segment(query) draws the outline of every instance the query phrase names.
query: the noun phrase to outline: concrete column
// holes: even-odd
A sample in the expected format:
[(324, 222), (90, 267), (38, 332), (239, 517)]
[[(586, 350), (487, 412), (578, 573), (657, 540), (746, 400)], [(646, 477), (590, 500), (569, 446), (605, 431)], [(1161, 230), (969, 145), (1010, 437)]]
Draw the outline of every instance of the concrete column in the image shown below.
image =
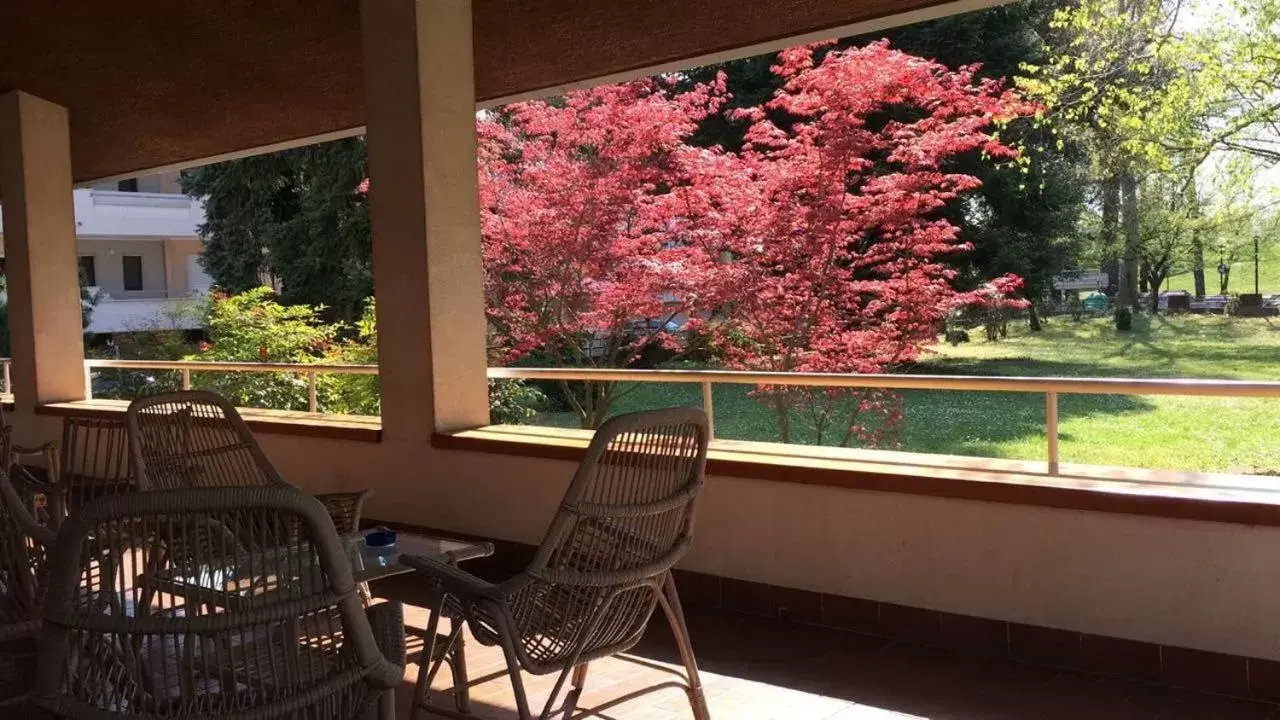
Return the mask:
[(477, 181), (471, 6), (470, 0), (361, 0), (374, 277), (378, 319), (383, 431), (389, 440), (429, 443), (431, 433), (480, 426), (488, 423), (481, 249)]
[(68, 115), (65, 108), (19, 91), (0, 95), (0, 202), (3, 211), (14, 390), (18, 407), (27, 412), (39, 404), (84, 399), (84, 354), (77, 260)]

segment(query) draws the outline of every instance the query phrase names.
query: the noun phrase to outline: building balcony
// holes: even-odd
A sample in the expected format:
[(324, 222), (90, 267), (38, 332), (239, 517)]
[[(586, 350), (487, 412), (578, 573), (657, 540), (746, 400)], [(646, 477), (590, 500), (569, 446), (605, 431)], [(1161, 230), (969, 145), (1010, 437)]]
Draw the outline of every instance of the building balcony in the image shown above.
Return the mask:
[[(81, 238), (126, 238), (139, 239), (152, 238), (197, 237), (197, 227), (204, 223), (204, 210), (200, 202), (183, 194), (130, 192), (92, 189), (76, 189), (73, 194), (76, 235)], [(3, 213), (0, 211), (0, 233), (3, 233)]]
[(90, 316), (90, 323), (85, 331), (93, 333), (114, 333), (153, 330), (186, 330), (197, 329), (203, 326), (203, 318), (200, 301), (195, 298), (160, 298), (120, 299), (103, 296), (94, 307)]

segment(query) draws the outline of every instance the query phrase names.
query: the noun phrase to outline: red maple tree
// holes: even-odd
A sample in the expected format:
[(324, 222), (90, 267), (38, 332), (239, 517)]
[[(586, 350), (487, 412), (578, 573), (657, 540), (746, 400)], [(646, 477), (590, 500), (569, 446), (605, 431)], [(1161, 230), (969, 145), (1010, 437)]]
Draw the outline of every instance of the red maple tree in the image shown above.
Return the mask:
[[(885, 42), (860, 48), (826, 51), (819, 61), (819, 45), (783, 51), (774, 69), (786, 82), (766, 105), (737, 113), (750, 123), (741, 160), (749, 169), (753, 199), (742, 206), (755, 242), (736, 262), (753, 267), (732, 310), (716, 328), (716, 339), (730, 368), (789, 372), (880, 373), (916, 360), (922, 347), (933, 342), (948, 311), (968, 300), (951, 285), (956, 275), (948, 259), (970, 248), (939, 210), (980, 183), (974, 176), (947, 171), (948, 158), (979, 151), (996, 161), (1017, 156), (993, 135), (994, 124), (1036, 109), (997, 82), (977, 79), (974, 66), (952, 71), (937, 63), (890, 49)], [(760, 387), (756, 396), (775, 409), (782, 441), (792, 440), (792, 419), (798, 411), (810, 420), (818, 444), (833, 439), (870, 444), (886, 442), (900, 423), (901, 405), (895, 394), (880, 392)]]
[[(685, 143), (703, 118), (720, 108), (724, 83), (674, 92), (674, 82), (654, 78), (570, 93), (556, 100), (516, 103), (482, 117), (478, 125), (481, 209), (487, 309), (491, 345), (500, 349), (499, 362), (513, 362), (536, 352), (538, 360), (555, 366), (622, 367), (632, 363), (649, 347), (659, 345), (679, 352), (689, 333), (699, 332), (714, 309), (728, 302), (735, 278), (746, 270), (721, 262), (726, 248), (720, 233), (703, 230), (718, 223), (714, 195), (729, 167), (722, 154)], [(598, 425), (617, 396), (615, 383), (588, 383), (585, 389), (564, 393), (587, 428)]]

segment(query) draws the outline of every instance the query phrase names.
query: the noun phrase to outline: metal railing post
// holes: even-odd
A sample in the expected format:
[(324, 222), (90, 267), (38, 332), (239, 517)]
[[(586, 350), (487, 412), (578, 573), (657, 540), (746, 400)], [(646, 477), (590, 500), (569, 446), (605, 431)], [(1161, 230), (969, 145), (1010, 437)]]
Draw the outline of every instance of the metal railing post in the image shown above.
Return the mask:
[(1057, 391), (1047, 391), (1045, 395), (1046, 401), (1046, 426), (1048, 475), (1055, 476), (1059, 474), (1059, 418), (1058, 395)]
[(311, 370), (308, 374), (308, 411), (312, 413), (318, 413), (317, 383), (317, 373)]
[(708, 420), (708, 428), (709, 438), (715, 438), (715, 432), (712, 385), (709, 380), (701, 382), (702, 398), (702, 406)]
[(192, 389), (191, 380), (191, 371), (187, 368), (181, 369), (181, 389), (185, 391)]

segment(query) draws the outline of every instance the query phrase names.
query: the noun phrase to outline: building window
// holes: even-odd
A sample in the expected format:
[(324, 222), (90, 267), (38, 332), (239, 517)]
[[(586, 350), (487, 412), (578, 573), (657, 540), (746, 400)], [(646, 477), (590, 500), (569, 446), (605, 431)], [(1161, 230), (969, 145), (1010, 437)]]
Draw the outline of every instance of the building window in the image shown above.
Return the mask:
[(117, 183), (117, 191), (126, 192), (139, 192), (139, 186), (138, 179), (133, 178), (131, 179), (122, 180)]
[(95, 256), (89, 255), (90, 256), (79, 256), (80, 280), (83, 285), (92, 287), (97, 285), (96, 276)]
[(142, 256), (133, 255), (122, 255), (123, 271), (123, 289), (126, 291), (139, 291), (143, 290)]

